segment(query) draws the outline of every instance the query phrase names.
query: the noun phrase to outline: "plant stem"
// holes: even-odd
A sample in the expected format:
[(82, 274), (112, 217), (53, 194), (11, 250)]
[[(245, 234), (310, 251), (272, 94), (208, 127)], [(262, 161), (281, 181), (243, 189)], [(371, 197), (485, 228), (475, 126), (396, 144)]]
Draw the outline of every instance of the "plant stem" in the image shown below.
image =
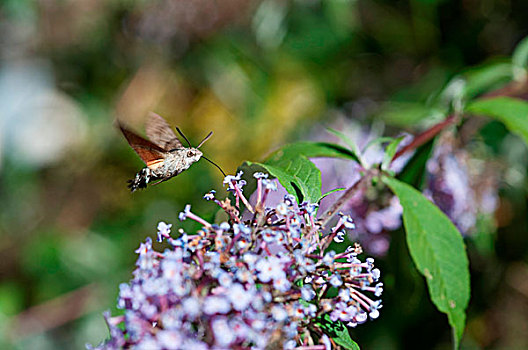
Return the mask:
[[(426, 130), (417, 136), (412, 142), (401, 149), (396, 153), (391, 161), (392, 162), (404, 154), (417, 148), (428, 142), (430, 140), (447, 127), (452, 124), (458, 121), (457, 115), (449, 115), (446, 119)], [(527, 94), (528, 84), (527, 82), (520, 82), (514, 81), (501, 88), (489, 92), (482, 95), (481, 98), (491, 98), (500, 96), (517, 97), (525, 99), (528, 98)]]
[(323, 214), (319, 220), (321, 227), (325, 227), (329, 221), (343, 206), (346, 203), (357, 193), (365, 188), (373, 177), (378, 173), (378, 169), (369, 169), (362, 178), (353, 185), (347, 189), (335, 203)]
[(426, 143), (443, 130), (448, 126), (454, 123), (457, 119), (455, 115), (448, 116), (448, 118), (426, 130), (414, 138), (412, 142), (400, 149), (393, 157), (391, 162), (393, 162), (398, 158), (404, 154), (408, 152), (417, 148)]

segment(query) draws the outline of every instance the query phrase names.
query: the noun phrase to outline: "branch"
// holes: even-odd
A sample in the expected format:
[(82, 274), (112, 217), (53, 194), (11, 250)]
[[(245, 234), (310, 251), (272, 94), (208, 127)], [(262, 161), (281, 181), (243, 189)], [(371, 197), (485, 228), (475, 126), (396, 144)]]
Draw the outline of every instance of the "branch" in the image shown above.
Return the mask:
[[(430, 140), (447, 127), (452, 124), (458, 121), (457, 115), (450, 115), (444, 120), (421, 133), (410, 143), (398, 151), (394, 156), (391, 161), (392, 162), (404, 154), (417, 148), (428, 142)], [(528, 82), (522, 82), (514, 81), (501, 88), (486, 93), (481, 96), (481, 98), (491, 98), (500, 96), (515, 97), (526, 99), (528, 96), (527, 89), (528, 91)]]
[(321, 227), (325, 227), (333, 216), (353, 197), (359, 192), (366, 188), (368, 184), (375, 175), (377, 175), (378, 171), (377, 169), (369, 169), (362, 178), (346, 190), (336, 202), (323, 214), (319, 220)]
[(421, 146), (426, 143), (448, 126), (454, 123), (457, 119), (455, 115), (452, 115), (443, 121), (433, 126), (420, 134), (414, 138), (412, 142), (400, 149), (394, 156), (391, 161), (392, 163), (398, 158), (404, 154)]

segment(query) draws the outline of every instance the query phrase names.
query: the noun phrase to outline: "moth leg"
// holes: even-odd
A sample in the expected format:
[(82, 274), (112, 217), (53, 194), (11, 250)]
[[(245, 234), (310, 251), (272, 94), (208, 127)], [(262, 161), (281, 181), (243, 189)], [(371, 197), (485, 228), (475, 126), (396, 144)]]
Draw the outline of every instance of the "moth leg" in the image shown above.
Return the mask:
[(165, 178), (160, 180), (156, 182), (151, 184), (151, 186), (157, 185), (161, 183), (170, 179), (172, 177), (167, 177), (169, 178)]
[(146, 167), (136, 174), (135, 178), (128, 181), (128, 188), (133, 192), (137, 190), (139, 187), (139, 189), (146, 188), (148, 183), (151, 179), (151, 170), (147, 167)]

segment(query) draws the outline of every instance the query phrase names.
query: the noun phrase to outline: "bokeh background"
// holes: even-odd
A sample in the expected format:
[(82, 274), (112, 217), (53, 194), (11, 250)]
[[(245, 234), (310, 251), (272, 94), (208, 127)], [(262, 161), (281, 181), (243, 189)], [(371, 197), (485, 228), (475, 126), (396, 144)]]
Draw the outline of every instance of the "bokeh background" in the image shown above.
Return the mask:
[[(179, 226), (178, 213), (187, 202), (206, 217), (214, 217), (214, 208), (200, 197), (212, 188), (222, 193), (220, 172), (203, 161), (167, 183), (130, 195), (125, 184), (143, 165), (113, 125), (117, 117), (141, 132), (146, 114), (152, 110), (164, 116), (171, 124), (180, 126), (195, 144), (212, 129), (215, 136), (203, 146), (204, 152), (231, 174), (245, 160), (261, 160), (268, 152), (287, 142), (311, 137), (331, 124), (336, 115), (367, 125), (374, 122), (416, 133), (419, 127), (392, 115), (381, 121), (375, 115), (391, 101), (424, 100), (456, 74), (473, 66), (506, 59), (520, 40), (528, 34), (528, 2), (521, 0), (411, 0), (393, 1), (349, 0), (259, 1), (229, 0), (2, 0), (0, 8), (0, 349), (74, 349), (101, 342), (108, 334), (101, 312), (110, 308), (114, 314), (119, 283), (129, 280), (135, 259), (134, 250), (147, 235), (154, 236), (157, 222), (163, 220)], [(498, 123), (485, 130), (494, 155), (508, 159), (509, 176), (501, 181), (501, 198), (496, 217), (499, 228), (482, 242), (468, 240), (472, 271), (473, 293), (463, 347), (469, 349), (528, 349), (528, 225), (526, 211), (526, 147), (516, 138), (511, 139)], [(359, 326), (352, 335), (364, 349), (450, 348), (450, 334), (446, 318), (429, 303), (423, 279), (412, 267), (401, 231), (395, 231), (388, 255), (380, 259), (386, 288), (381, 319)]]

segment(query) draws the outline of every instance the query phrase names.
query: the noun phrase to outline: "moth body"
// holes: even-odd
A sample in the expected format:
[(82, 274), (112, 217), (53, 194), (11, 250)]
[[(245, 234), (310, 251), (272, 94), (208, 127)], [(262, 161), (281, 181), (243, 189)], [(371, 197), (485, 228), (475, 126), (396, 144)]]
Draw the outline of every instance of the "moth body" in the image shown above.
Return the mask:
[(174, 149), (166, 153), (164, 158), (158, 161), (152, 163), (138, 172), (133, 180), (129, 180), (129, 187), (132, 192), (138, 189), (146, 188), (148, 183), (154, 181), (163, 182), (175, 176), (188, 169), (192, 164), (196, 162), (202, 157), (203, 153), (199, 150), (195, 148), (183, 148), (181, 149)]
[[(150, 112), (146, 126), (146, 132), (148, 140), (127, 129), (119, 123), (119, 127), (129, 144), (144, 162), (147, 166), (136, 174), (135, 178), (129, 181), (129, 188), (133, 192), (139, 188), (146, 188), (148, 183), (157, 180), (156, 184), (167, 180), (177, 175), (187, 169), (194, 163), (201, 159), (203, 155), (199, 148), (212, 135), (212, 131), (203, 139), (197, 147), (192, 147), (190, 143), (180, 130), (176, 129), (189, 145), (189, 148), (183, 146), (181, 142), (165, 120), (161, 116)], [(203, 157), (214, 165), (225, 175), (221, 168), (213, 162), (207, 158)]]
[(192, 164), (196, 162), (202, 157), (203, 153), (199, 150), (195, 148), (184, 148), (182, 149), (177, 149), (169, 151), (164, 160), (157, 168), (153, 169), (154, 173), (158, 176), (163, 177), (171, 177), (177, 175), (183, 171), (188, 169)]

